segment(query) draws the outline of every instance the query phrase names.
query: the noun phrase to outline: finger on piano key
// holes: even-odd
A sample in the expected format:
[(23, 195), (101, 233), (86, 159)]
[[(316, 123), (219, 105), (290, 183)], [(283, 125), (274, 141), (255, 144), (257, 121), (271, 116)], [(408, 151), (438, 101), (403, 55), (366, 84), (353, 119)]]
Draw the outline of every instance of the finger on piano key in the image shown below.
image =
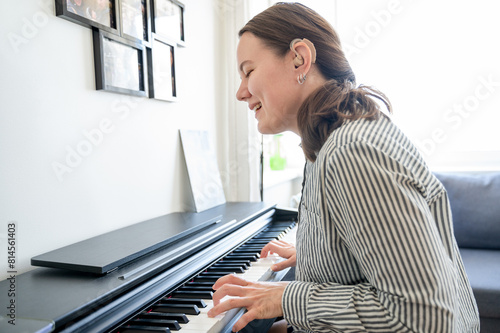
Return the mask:
[[(230, 273), (234, 273), (234, 267), (239, 267), (237, 275), (250, 281), (258, 281), (271, 274), (269, 268), (278, 261), (283, 260), (276, 255), (271, 255), (267, 258), (260, 260), (260, 251), (268, 242), (276, 238), (285, 240), (289, 234), (280, 231), (285, 228), (282, 226), (269, 228), (253, 239), (242, 245), (216, 263), (172, 293), (179, 292), (206, 292), (207, 297), (213, 291), (212, 287), (217, 279)], [(203, 300), (199, 298), (173, 298), (169, 296), (160, 300), (152, 309), (148, 318), (162, 319), (160, 315), (173, 316), (177, 315), (186, 317), (184, 321), (177, 320), (181, 327), (181, 332), (188, 333), (197, 333), (218, 332), (227, 325), (234, 325), (232, 321), (236, 314), (241, 315), (245, 309), (232, 309), (214, 318), (209, 318), (206, 313), (214, 306), (211, 299)], [(180, 305), (189, 306), (180, 310)], [(144, 313), (136, 318), (143, 318)], [(176, 308), (165, 308), (170, 305)], [(160, 318), (155, 318), (155, 313)], [(197, 311), (192, 311), (195, 307)]]
[[(218, 315), (218, 316), (211, 318), (207, 316), (207, 312), (213, 307), (213, 301), (207, 301), (207, 307), (201, 310), (199, 316), (187, 316), (190, 321), (186, 326), (181, 325), (181, 333), (184, 327), (188, 329), (204, 329), (204, 332), (219, 332), (221, 328), (225, 326), (234, 316), (240, 309), (233, 309), (224, 313)], [(231, 297), (224, 297), (223, 301), (229, 298)]]

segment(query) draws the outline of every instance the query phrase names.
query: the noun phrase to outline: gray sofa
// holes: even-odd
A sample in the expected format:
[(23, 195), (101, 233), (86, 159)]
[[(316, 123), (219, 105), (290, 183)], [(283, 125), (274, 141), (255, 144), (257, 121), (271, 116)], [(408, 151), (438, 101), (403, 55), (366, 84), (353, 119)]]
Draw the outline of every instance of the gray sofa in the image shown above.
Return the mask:
[(435, 174), (445, 187), (449, 197), (453, 218), (454, 232), (477, 303), (479, 311), (481, 324), (481, 333), (500, 332), (500, 172), (476, 173), (445, 173), (441, 172)]

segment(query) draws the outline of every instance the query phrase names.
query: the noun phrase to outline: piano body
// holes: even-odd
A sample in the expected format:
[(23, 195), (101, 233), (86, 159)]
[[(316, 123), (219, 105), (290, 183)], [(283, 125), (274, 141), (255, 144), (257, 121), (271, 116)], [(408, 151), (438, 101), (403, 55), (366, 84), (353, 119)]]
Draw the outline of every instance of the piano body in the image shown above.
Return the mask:
[[(219, 276), (235, 272), (245, 272), (245, 279), (277, 281), (282, 279), (286, 272), (271, 272), (268, 268), (271, 263), (264, 263), (265, 259), (255, 259), (255, 253), (259, 253), (263, 245), (275, 237), (280, 237), (295, 225), (297, 211), (280, 209), (262, 202), (230, 202), (199, 213), (174, 213), (102, 235), (32, 258), (32, 265), (43, 266), (15, 276), (15, 297), (7, 297), (12, 281), (6, 280), (0, 282), (0, 317), (0, 332), (8, 333), (77, 332), (107, 332), (111, 333), (156, 332), (176, 331), (188, 333), (203, 332), (230, 332), (233, 324), (244, 313), (244, 309), (234, 309), (219, 318), (207, 318), (206, 313), (211, 305), (211, 285)], [(7, 316), (13, 298), (15, 303), (15, 315)]]

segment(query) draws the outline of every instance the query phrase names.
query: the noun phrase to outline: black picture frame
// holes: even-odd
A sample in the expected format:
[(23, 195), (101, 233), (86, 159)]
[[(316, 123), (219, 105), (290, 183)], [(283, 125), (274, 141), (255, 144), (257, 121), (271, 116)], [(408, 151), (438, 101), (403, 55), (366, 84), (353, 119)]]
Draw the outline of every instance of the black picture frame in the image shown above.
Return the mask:
[(185, 46), (185, 38), (184, 19), (185, 5), (177, 0), (152, 0), (152, 31), (157, 34), (176, 42), (178, 46)]
[(120, 14), (120, 28), (121, 36), (125, 38), (136, 42), (140, 42), (146, 46), (151, 46), (151, 9), (150, 0), (120, 0), (119, 10)]
[(145, 97), (147, 96), (147, 81), (145, 77), (146, 71), (145, 60), (145, 47), (140, 43), (131, 41), (99, 29), (93, 28), (94, 59), (96, 86), (96, 90), (102, 90), (131, 95)]
[(149, 97), (159, 100), (168, 101), (177, 101), (177, 85), (175, 73), (176, 42), (170, 40), (154, 33), (152, 35), (152, 47), (147, 49), (148, 76)]
[(117, 34), (120, 26), (118, 9), (119, 0), (108, 0), (104, 1), (92, 0), (55, 0), (56, 16), (58, 16), (73, 22), (89, 28), (93, 27), (110, 33)]

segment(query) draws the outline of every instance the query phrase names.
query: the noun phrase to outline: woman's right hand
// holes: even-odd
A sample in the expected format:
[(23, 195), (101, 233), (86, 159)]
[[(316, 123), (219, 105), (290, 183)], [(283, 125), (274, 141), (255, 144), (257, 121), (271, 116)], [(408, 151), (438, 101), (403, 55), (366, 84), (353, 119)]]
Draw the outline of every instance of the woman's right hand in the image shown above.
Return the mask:
[(278, 240), (273, 240), (264, 246), (261, 251), (260, 258), (266, 258), (270, 254), (275, 253), (281, 257), (287, 259), (271, 266), (271, 270), (275, 271), (279, 271), (289, 267), (292, 267), (296, 265), (296, 251), (295, 246), (291, 244), (284, 241)]

